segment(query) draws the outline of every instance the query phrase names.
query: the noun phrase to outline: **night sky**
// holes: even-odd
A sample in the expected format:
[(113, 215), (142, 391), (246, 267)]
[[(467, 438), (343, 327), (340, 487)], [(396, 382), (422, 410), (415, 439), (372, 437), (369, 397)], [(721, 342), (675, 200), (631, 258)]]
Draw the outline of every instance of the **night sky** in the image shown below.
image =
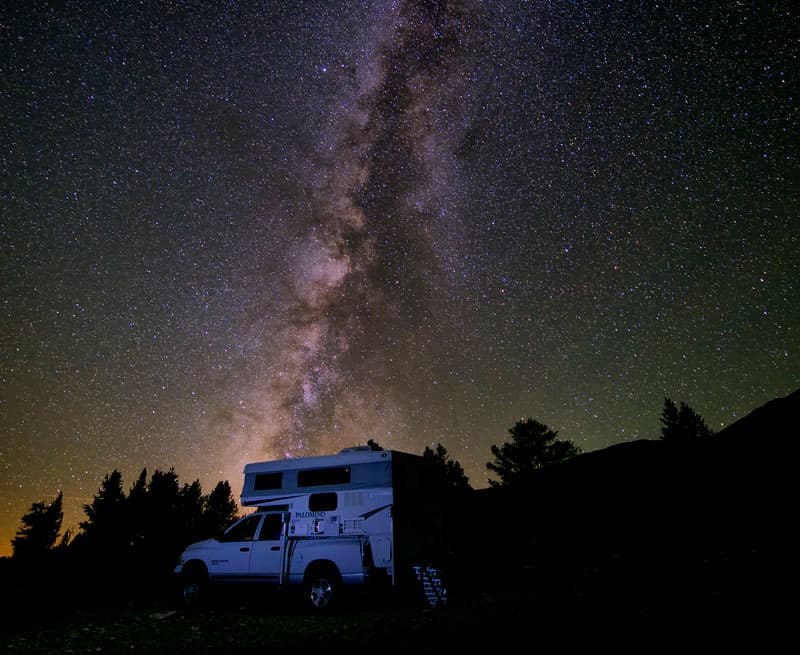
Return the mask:
[(658, 438), (664, 398), (687, 402), (716, 430), (800, 386), (799, 35), (795, 2), (337, 2), (5, 2), (0, 10), (0, 253), (0, 554), (10, 554), (10, 541), (31, 504), (65, 492), (65, 528), (75, 529), (103, 477), (117, 467), (127, 490), (141, 470), (174, 469), (183, 483), (199, 478), (206, 492), (226, 478), (238, 497), (246, 461), (328, 453), (373, 439), (385, 447), (417, 453), (439, 441), (464, 467), (474, 488), (486, 487), (491, 444), (501, 444), (517, 419), (535, 417), (587, 452), (632, 439)]

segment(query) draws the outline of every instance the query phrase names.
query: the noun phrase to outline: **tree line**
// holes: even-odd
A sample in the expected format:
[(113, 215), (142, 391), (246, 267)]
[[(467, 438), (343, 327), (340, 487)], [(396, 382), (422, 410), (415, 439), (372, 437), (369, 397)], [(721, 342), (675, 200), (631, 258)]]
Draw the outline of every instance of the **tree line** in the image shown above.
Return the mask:
[[(13, 560), (32, 561), (50, 552), (65, 553), (96, 568), (111, 562), (124, 562), (134, 571), (168, 574), (183, 548), (189, 543), (218, 535), (239, 516), (237, 504), (228, 481), (220, 481), (208, 495), (204, 494), (199, 481), (181, 484), (174, 468), (167, 471), (156, 470), (149, 478), (145, 468), (126, 493), (121, 474), (116, 468), (104, 478), (91, 502), (82, 506), (87, 519), (80, 523), (80, 532), (74, 536), (68, 530), (59, 539), (63, 518), (63, 491), (51, 502), (35, 502), (21, 520), (22, 525), (12, 540)], [(582, 453), (581, 449), (569, 440), (559, 439), (557, 431), (529, 417), (518, 421), (509, 431), (510, 439), (489, 448), (493, 458), (485, 467), (498, 478), (489, 482), (490, 486), (513, 487), (524, 485), (536, 470), (564, 462)], [(712, 437), (714, 433), (699, 414), (682, 401), (678, 407), (670, 398), (666, 398), (660, 419), (661, 429), (660, 439), (671, 442), (687, 442)], [(426, 447), (422, 456), (434, 469), (445, 487), (458, 493), (473, 489), (461, 464), (450, 457), (445, 447), (438, 442), (435, 447)], [(371, 439), (366, 443), (372, 449), (383, 450), (378, 443)]]
[(116, 469), (104, 477), (91, 502), (82, 506), (86, 519), (80, 523), (80, 531), (74, 536), (68, 530), (58, 539), (63, 519), (63, 491), (51, 503), (37, 502), (22, 518), (22, 526), (12, 540), (13, 560), (26, 570), (41, 576), (40, 566), (49, 571), (56, 567), (80, 572), (82, 582), (108, 575), (145, 584), (152, 579), (169, 577), (181, 551), (188, 543), (216, 535), (238, 517), (238, 506), (227, 481), (219, 481), (209, 494), (204, 494), (199, 481), (181, 484), (174, 468), (167, 471), (157, 470), (149, 477), (145, 468), (131, 487), (125, 492), (121, 473)]

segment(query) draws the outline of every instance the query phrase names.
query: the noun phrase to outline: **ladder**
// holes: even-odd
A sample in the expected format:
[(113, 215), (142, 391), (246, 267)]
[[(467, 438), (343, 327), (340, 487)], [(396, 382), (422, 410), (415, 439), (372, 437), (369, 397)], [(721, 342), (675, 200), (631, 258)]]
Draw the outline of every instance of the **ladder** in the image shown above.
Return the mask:
[(436, 568), (432, 566), (413, 566), (417, 581), (421, 584), (428, 607), (445, 606), (447, 598), (447, 592), (446, 588), (443, 584)]

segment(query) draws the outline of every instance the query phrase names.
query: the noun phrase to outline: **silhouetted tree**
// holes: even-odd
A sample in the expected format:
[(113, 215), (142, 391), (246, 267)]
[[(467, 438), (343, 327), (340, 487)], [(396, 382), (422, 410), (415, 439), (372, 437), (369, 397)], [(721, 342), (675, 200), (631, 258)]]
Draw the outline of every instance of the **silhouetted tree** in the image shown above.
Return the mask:
[(138, 545), (141, 561), (149, 569), (163, 569), (168, 566), (190, 539), (185, 535), (185, 517), (182, 511), (182, 498), (178, 477), (172, 467), (167, 471), (157, 470), (152, 474), (147, 486), (144, 505), (145, 511), (144, 516), (138, 518), (142, 521), (142, 538)]
[(190, 484), (184, 484), (180, 490), (179, 503), (179, 514), (175, 517), (182, 539), (189, 541), (195, 541), (210, 535), (204, 535), (203, 514), (205, 500), (199, 480), (195, 480)]
[(582, 452), (573, 442), (557, 440), (557, 432), (545, 425), (531, 418), (518, 421), (509, 431), (512, 439), (501, 446), (491, 445), (491, 451), (495, 458), (494, 462), (487, 463), (486, 468), (498, 475), (499, 481), (489, 480), (490, 486), (515, 486), (528, 480), (533, 471), (568, 460)]
[(127, 499), (123, 490), (121, 473), (116, 469), (104, 478), (97, 493), (90, 504), (84, 504), (83, 509), (87, 517), (86, 521), (80, 523), (80, 527), (83, 531), (82, 542), (95, 553), (112, 557), (118, 557), (130, 545), (132, 528), (129, 515)]
[(203, 515), (204, 537), (212, 537), (221, 534), (232, 522), (238, 518), (238, 506), (234, 498), (228, 481), (220, 481), (205, 500)]
[(44, 501), (33, 503), (29, 512), (22, 517), (22, 526), (12, 540), (13, 557), (20, 559), (28, 559), (40, 556), (52, 549), (56, 542), (61, 526), (63, 518), (63, 492), (59, 492), (55, 499), (49, 504)]
[(135, 483), (131, 487), (128, 494), (128, 513), (131, 529), (131, 547), (135, 550), (141, 550), (143, 541), (145, 537), (148, 510), (147, 503), (147, 469), (143, 468)]
[(458, 461), (450, 459), (445, 447), (441, 443), (437, 443), (435, 450), (427, 445), (423, 453), (423, 458), (434, 466), (439, 472), (439, 474), (448, 487), (460, 490), (466, 490), (470, 489), (469, 480), (465, 473), (463, 468)]
[(55, 549), (64, 552), (68, 550), (73, 540), (73, 531), (70, 529), (66, 529), (62, 535), (57, 546), (55, 546)]
[(706, 424), (703, 418), (690, 407), (681, 401), (679, 410), (670, 398), (665, 398), (662, 414), (660, 419), (661, 425), (661, 440), (676, 442), (686, 442), (711, 437), (714, 433)]

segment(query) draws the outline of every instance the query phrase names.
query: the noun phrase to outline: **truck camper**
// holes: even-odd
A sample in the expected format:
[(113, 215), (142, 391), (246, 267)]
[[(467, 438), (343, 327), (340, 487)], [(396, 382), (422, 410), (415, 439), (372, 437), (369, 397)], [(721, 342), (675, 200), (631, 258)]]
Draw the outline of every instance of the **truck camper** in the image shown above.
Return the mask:
[(291, 590), (301, 590), (306, 603), (314, 610), (326, 610), (337, 603), (341, 595), (351, 590), (384, 591), (418, 597), (429, 606), (445, 605), (448, 595), (440, 574), (447, 558), (442, 483), (425, 458), (397, 451), (357, 447), (344, 449), (336, 454), (246, 464), (240, 505), (253, 510), (226, 530), (223, 536), (187, 546), (175, 571), (180, 577), (184, 601), (195, 602), (209, 584), (249, 582)]

